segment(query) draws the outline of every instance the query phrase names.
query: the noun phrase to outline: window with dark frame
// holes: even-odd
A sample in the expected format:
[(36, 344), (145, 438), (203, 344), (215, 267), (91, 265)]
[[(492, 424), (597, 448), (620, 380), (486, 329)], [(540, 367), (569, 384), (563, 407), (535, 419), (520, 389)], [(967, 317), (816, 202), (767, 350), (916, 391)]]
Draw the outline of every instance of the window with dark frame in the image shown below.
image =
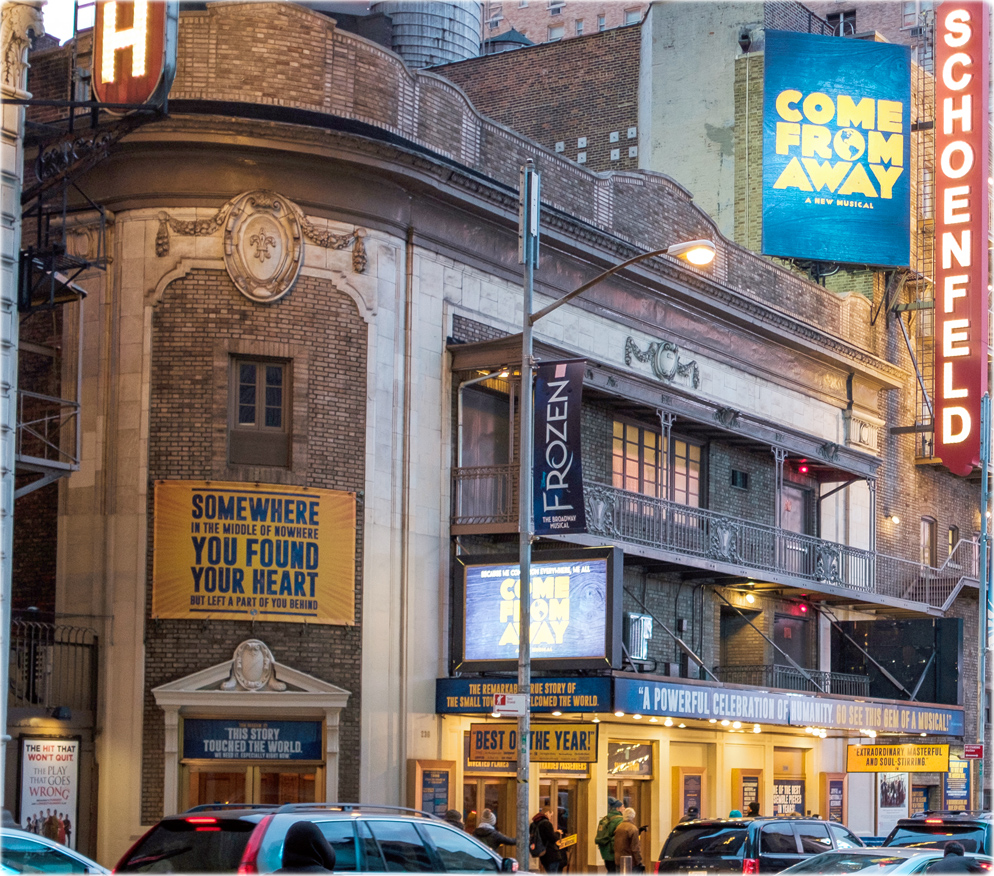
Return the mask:
[(842, 36), (855, 34), (856, 16), (856, 9), (835, 13), (831, 13), (826, 16), (826, 20), (832, 28), (833, 34)]
[(936, 522), (933, 518), (927, 517), (921, 517), (921, 523), (920, 534), (921, 562), (922, 566), (935, 567), (936, 563)]
[(231, 370), (228, 457), (231, 465), (255, 465), (288, 467), (290, 463), (289, 404), (290, 363), (284, 361), (241, 358), (233, 358)]
[(615, 421), (613, 427), (612, 480), (614, 486), (655, 498), (661, 498), (692, 507), (700, 507), (703, 447), (673, 434), (668, 439), (657, 430), (633, 422)]

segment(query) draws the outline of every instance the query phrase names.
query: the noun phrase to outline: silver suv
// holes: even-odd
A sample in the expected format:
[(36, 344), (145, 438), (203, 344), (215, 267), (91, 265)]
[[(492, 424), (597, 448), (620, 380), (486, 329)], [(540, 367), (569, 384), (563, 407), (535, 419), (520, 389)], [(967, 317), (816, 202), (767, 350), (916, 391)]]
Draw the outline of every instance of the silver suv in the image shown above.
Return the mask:
[(335, 873), (398, 872), (454, 873), (492, 873), (517, 871), (517, 861), (502, 857), (465, 832), (428, 813), (397, 807), (339, 803), (318, 803), (265, 807), (203, 806), (163, 819), (129, 850), (116, 867), (114, 872), (205, 872), (272, 873), (282, 866), (283, 843), (290, 825), (303, 819), (317, 824), (336, 853)]

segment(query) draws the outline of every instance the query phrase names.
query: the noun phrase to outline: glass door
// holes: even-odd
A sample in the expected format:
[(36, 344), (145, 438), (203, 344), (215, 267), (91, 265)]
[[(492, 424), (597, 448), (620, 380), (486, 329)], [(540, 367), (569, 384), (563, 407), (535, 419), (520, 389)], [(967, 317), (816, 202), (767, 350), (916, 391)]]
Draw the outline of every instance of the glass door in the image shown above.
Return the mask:
[[(486, 807), (495, 814), (497, 830), (509, 837), (516, 837), (516, 808), (513, 794), (509, 788), (509, 780), (505, 778), (466, 777), (464, 781), (462, 813), (467, 832), (472, 833), (478, 825), (480, 815)], [(511, 854), (506, 848), (503, 854)]]
[[(633, 808), (636, 813), (635, 823), (639, 826), (651, 824), (651, 788), (652, 782), (645, 779), (613, 778), (608, 780), (608, 796), (614, 797), (622, 802), (622, 809)], [(639, 834), (643, 863), (651, 860), (651, 850), (654, 846), (650, 832), (648, 828)]]
[(258, 803), (274, 805), (317, 802), (317, 793), (319, 768), (314, 766), (285, 766), (221, 764), (214, 763), (207, 765), (187, 765), (188, 777), (186, 792), (186, 808), (209, 803)]
[[(580, 820), (579, 805), (579, 783), (577, 779), (542, 778), (539, 787), (539, 810), (552, 809), (554, 827), (561, 832), (564, 838), (578, 837)], [(576, 850), (579, 844), (576, 840), (565, 847), (564, 864), (562, 870), (576, 870)]]

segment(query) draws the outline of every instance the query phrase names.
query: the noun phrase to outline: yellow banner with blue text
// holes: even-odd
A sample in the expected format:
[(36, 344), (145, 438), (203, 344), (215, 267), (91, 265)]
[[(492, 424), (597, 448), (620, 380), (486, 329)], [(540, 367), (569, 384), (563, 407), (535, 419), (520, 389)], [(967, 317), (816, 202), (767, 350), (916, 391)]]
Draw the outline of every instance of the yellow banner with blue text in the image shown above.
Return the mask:
[(857, 746), (849, 746), (847, 750), (847, 772), (929, 772), (946, 773), (949, 768), (949, 745), (943, 744), (934, 745), (909, 743), (901, 745), (887, 745), (865, 744)]
[(354, 493), (303, 487), (208, 481), (157, 481), (155, 488), (154, 517), (152, 612), (153, 618), (266, 621), (351, 625), (355, 623), (355, 573), (356, 505)]
[[(597, 761), (598, 724), (554, 723), (531, 724), (530, 760), (534, 762), (555, 763), (593, 763)], [(517, 760), (518, 740), (517, 724), (509, 723), (471, 724), (469, 759), (475, 761), (500, 761), (511, 762)]]

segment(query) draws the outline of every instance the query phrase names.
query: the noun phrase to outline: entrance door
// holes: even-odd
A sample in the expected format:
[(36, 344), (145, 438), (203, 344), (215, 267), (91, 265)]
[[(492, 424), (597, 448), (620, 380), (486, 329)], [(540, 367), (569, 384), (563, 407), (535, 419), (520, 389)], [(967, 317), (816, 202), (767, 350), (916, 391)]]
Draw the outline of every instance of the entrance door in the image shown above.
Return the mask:
[(220, 765), (213, 763), (209, 765), (187, 765), (189, 775), (187, 807), (211, 803), (257, 803), (273, 805), (316, 802), (317, 768), (313, 766), (267, 766)]
[[(608, 796), (616, 798), (622, 802), (622, 809), (633, 808), (636, 812), (636, 824), (640, 826), (651, 824), (651, 781), (644, 779), (639, 780), (615, 778), (607, 780)], [(653, 842), (650, 834), (647, 830), (640, 833), (639, 839), (642, 851), (643, 863), (651, 859), (646, 854), (652, 855), (650, 851), (653, 847)]]
[[(578, 779), (542, 778), (539, 785), (539, 810), (552, 809), (554, 827), (561, 832), (564, 838), (578, 835), (580, 819)], [(580, 841), (566, 847), (566, 868), (572, 871), (576, 870), (576, 849), (583, 846), (581, 837)]]
[[(516, 809), (514, 796), (509, 789), (509, 779), (503, 778), (465, 777), (463, 788), (463, 818), (468, 832), (472, 833), (479, 822), (479, 817), (485, 807), (495, 813), (497, 829), (507, 836), (516, 836)], [(508, 849), (503, 849), (505, 855), (513, 854)]]

